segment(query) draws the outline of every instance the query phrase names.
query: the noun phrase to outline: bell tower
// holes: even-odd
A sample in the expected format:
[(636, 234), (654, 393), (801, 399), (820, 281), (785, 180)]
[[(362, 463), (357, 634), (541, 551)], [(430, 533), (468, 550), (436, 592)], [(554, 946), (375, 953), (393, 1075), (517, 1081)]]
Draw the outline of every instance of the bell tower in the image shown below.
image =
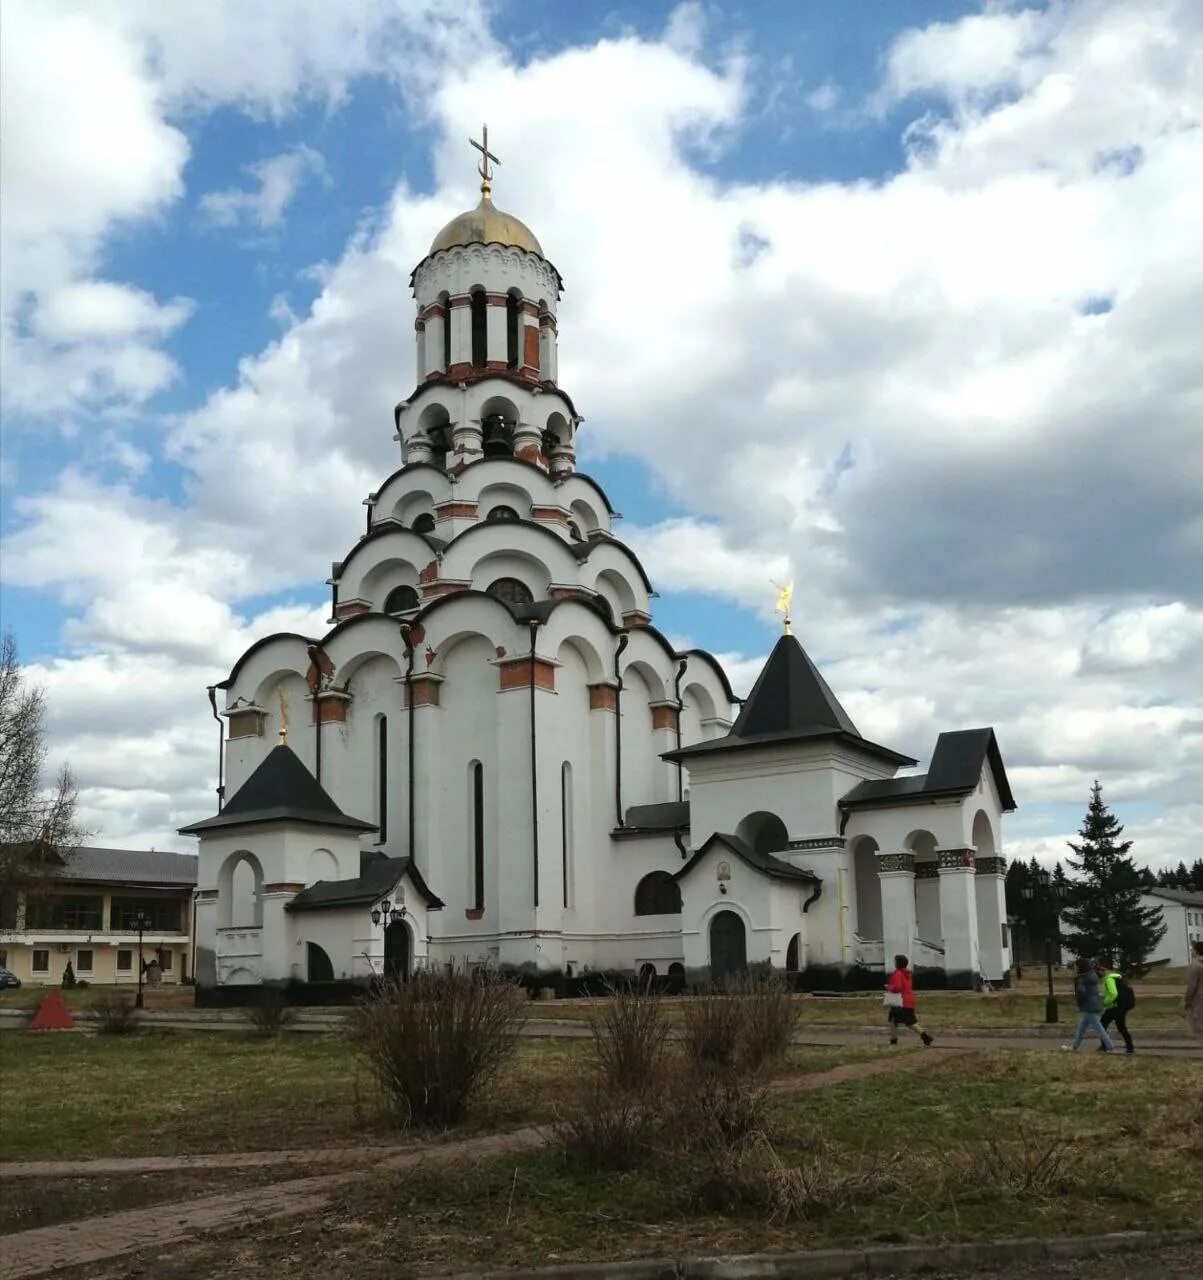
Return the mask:
[(396, 420), (404, 463), (432, 463), (454, 475), (483, 457), (513, 457), (560, 476), (575, 470), (574, 434), (579, 420), (568, 397), (558, 388), (556, 312), (563, 280), (530, 229), (517, 218), (495, 207), (491, 196), (495, 165), (501, 163), (489, 148), (487, 126), (480, 141), (469, 140), (480, 153), (481, 199), (476, 207), (454, 218), (440, 231), (410, 278), (415, 300), (417, 387), (409, 399), (397, 407)]

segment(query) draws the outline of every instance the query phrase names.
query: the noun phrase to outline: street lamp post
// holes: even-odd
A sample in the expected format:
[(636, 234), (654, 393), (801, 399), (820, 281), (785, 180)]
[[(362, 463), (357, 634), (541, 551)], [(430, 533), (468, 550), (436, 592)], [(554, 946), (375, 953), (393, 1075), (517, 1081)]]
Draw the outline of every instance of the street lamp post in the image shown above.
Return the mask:
[(1022, 895), (1027, 902), (1039, 901), (1039, 914), (1044, 923), (1047, 988), (1045, 1022), (1051, 1024), (1059, 1022), (1059, 1012), (1053, 984), (1053, 955), (1059, 936), (1059, 912), (1066, 895), (1066, 886), (1060, 882), (1053, 882), (1047, 870), (1040, 870), (1036, 884), (1029, 883), (1022, 888)]
[(138, 931), (138, 988), (134, 1007), (140, 1009), (144, 1008), (144, 996), (143, 992), (144, 976), (143, 951), (143, 933), (150, 922), (144, 911), (140, 909), (135, 912), (133, 921)]
[[(370, 915), (374, 926), (378, 925), (383, 921), (386, 931), (389, 925), (398, 921), (403, 917), (405, 910), (403, 905), (394, 906), (386, 896), (382, 901), (372, 908)], [(385, 944), (384, 973), (385, 979), (396, 976), (388, 971), (387, 937)]]

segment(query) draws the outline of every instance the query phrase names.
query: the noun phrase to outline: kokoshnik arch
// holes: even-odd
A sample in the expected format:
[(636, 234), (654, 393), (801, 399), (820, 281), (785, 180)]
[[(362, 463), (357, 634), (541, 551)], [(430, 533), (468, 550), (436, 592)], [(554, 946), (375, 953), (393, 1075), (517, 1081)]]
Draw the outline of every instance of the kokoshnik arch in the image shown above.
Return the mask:
[(368, 496), (366, 531), (331, 569), (331, 629), (322, 637), (275, 633), (250, 646), (224, 681), (223, 809), (183, 830), (200, 836), (196, 976), (203, 1000), (215, 988), (289, 982), (361, 981), (440, 962), (488, 963), (572, 976), (599, 969), (683, 978), (763, 962), (794, 971), (880, 970), (897, 951), (956, 985), (1004, 978), (1010, 964), (1003, 891), (1001, 815), (1015, 806), (992, 729), (941, 734), (926, 775), (895, 776), (916, 760), (863, 738), (794, 636), (783, 634), (741, 709), (717, 660), (702, 650), (677, 651), (651, 623), (651, 583), (635, 555), (611, 531), (616, 512), (598, 485), (575, 469), (578, 412), (556, 377), (561, 276), (527, 226), (492, 203), (486, 136), (480, 204), (443, 227), (413, 272), (417, 387), (394, 411), (402, 465)]

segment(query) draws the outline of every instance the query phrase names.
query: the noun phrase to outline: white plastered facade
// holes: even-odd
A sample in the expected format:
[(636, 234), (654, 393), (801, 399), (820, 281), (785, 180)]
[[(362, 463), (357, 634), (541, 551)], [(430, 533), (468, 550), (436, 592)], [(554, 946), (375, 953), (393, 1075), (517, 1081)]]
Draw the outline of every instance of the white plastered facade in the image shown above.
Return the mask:
[[(671, 762), (664, 753), (726, 737), (735, 718), (734, 696), (718, 663), (703, 651), (678, 652), (651, 624), (653, 592), (638, 558), (613, 535), (615, 513), (601, 488), (574, 469), (578, 414), (555, 380), (559, 273), (537, 253), (504, 244), (463, 244), (433, 252), (415, 269), (418, 387), (394, 414), (402, 465), (368, 497), (365, 535), (332, 567), (330, 630), (323, 636), (273, 635), (252, 646), (225, 680), (224, 794), (234, 796), (277, 743), (282, 699), (290, 709), (289, 745), (341, 812), (373, 826), (363, 834), (284, 821), (200, 834), (197, 981), (217, 987), (313, 979), (311, 943), (330, 961), (323, 977), (358, 981), (384, 971), (384, 923), (371, 923), (372, 900), (318, 910), (294, 910), (313, 885), (354, 882), (372, 854), (396, 860), (397, 879), (380, 892), (403, 914), (407, 964), (490, 963), (574, 976), (593, 969), (680, 975), (713, 968), (716, 918), (731, 937), (742, 923), (745, 961), (806, 970), (878, 969), (898, 950), (924, 966), (1001, 980), (1009, 967), (1000, 857), (1003, 798), (987, 764), (972, 791), (957, 797), (847, 809), (842, 800), (857, 784), (892, 779), (899, 766), (847, 739), (788, 744)], [(770, 871), (707, 842), (714, 833), (747, 831), (755, 814), (774, 815), (784, 836), (756, 836)], [(648, 877), (658, 877), (670, 911), (638, 905)], [(472, 296), (486, 313), (474, 340)]]

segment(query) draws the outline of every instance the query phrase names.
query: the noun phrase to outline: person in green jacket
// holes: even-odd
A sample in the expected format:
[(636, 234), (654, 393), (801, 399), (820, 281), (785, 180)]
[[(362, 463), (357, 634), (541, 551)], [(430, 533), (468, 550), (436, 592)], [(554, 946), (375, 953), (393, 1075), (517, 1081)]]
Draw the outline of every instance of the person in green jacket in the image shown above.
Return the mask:
[(1103, 1005), (1102, 1026), (1107, 1029), (1114, 1023), (1124, 1041), (1127, 1054), (1134, 1054), (1134, 1044), (1126, 1022), (1127, 1014), (1135, 1003), (1131, 987), (1121, 973), (1106, 965), (1095, 967), (1099, 977)]

